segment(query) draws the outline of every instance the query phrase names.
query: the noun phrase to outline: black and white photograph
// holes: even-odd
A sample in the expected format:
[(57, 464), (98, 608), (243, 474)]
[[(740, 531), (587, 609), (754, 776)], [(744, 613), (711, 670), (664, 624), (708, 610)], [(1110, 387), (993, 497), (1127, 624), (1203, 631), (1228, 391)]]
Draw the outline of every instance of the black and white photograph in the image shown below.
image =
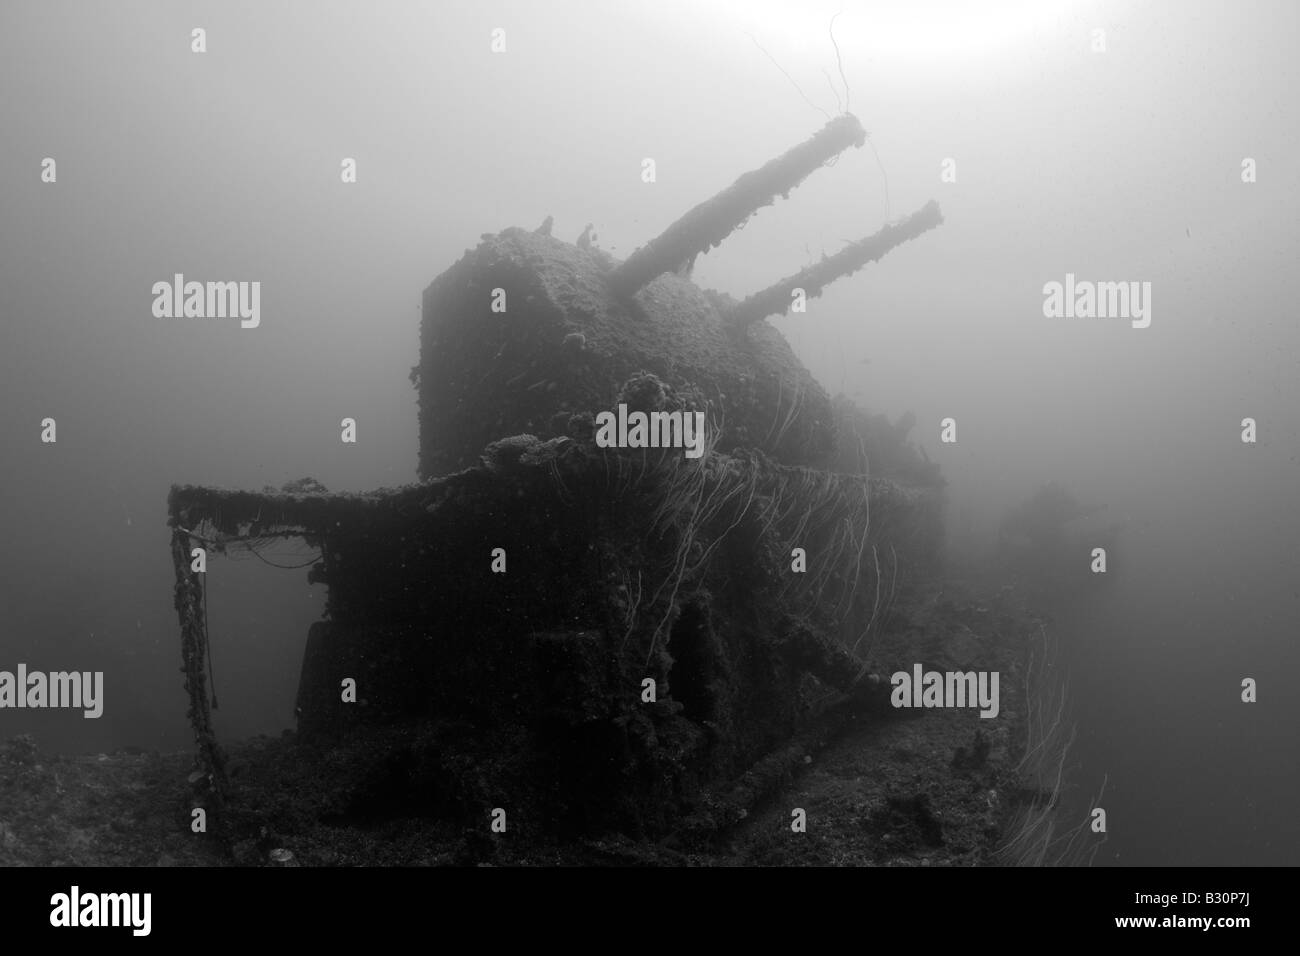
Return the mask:
[[(917, 893), (997, 910), (995, 895), (1071, 899), (1071, 921), (1112, 938), (1248, 940), (1259, 873), (1300, 865), (1300, 323), (1290, 279), (1300, 261), (1300, 6), (1288, 0), (238, 0), (13, 0), (0, 6), (0, 909), (4, 923), (92, 941), (168, 936), (190, 896), (239, 914), (342, 907), (362, 871), (412, 887), (493, 887), (492, 870), (564, 870), (671, 913), (662, 888), (632, 870), (712, 870), (682, 896), (738, 894), (743, 870), (802, 871), (781, 886), (839, 886), (942, 923)], [(1023, 915), (999, 919), (1002, 939), (1034, 938)], [(525, 874), (512, 893), (547, 893)], [(893, 868), (978, 872), (884, 875)]]

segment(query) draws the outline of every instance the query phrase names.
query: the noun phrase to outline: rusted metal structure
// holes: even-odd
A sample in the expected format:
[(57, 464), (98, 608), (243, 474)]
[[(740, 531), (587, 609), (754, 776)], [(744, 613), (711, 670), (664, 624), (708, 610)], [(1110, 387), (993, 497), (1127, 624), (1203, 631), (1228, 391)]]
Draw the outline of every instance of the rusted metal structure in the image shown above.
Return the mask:
[[(571, 830), (610, 826), (654, 831), (700, 809), (703, 792), (727, 784), (832, 704), (880, 693), (856, 648), (880, 619), (881, 591), (934, 550), (938, 487), (834, 471), (847, 441), (842, 414), (764, 317), (782, 311), (796, 285), (810, 295), (943, 221), (935, 204), (740, 302), (694, 285), (681, 268), (841, 151), (865, 141), (857, 118), (844, 114), (808, 140), (696, 207), (621, 263), (598, 249), (515, 227), (485, 238), (425, 289), (419, 361), (411, 373), (420, 395), (420, 483), (364, 495), (330, 495), (312, 483), (273, 494), (173, 487), (169, 507), (185, 675), (201, 764), (218, 796), (226, 787), (205, 684), (205, 590), (191, 566), (192, 548), (280, 536), (302, 536), (321, 551), (311, 576), (329, 586), (327, 616), (309, 635), (298, 701), (301, 733), (327, 737), (370, 724), (422, 721), (436, 744), (439, 804), (472, 805), (505, 780)], [(620, 405), (646, 411), (704, 412), (709, 426), (705, 453), (692, 462), (675, 449), (607, 448), (593, 441), (593, 415)], [(349, 708), (336, 693), (342, 675), (365, 684), (368, 708)], [(807, 570), (791, 570), (796, 549), (807, 557)]]

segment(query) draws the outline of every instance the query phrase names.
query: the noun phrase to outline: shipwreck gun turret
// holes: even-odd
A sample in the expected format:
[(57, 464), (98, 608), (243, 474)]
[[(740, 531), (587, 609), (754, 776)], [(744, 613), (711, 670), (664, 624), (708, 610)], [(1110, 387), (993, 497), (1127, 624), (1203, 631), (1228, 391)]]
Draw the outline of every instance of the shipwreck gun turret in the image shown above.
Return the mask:
[(830, 400), (777, 331), (759, 320), (786, 310), (796, 287), (810, 296), (943, 221), (936, 203), (739, 302), (724, 294), (698, 288), (681, 267), (725, 240), (736, 228), (844, 150), (864, 145), (866, 134), (856, 117), (846, 113), (779, 157), (739, 177), (733, 184), (689, 211), (621, 263), (599, 249), (567, 243), (542, 230), (509, 229), (486, 238), (429, 286), (424, 295), (421, 359), (414, 376), (420, 385), (421, 475), (426, 478), (474, 465), (485, 445), (503, 435), (527, 433), (544, 439), (570, 433), (573, 419), (611, 408), (624, 383), (640, 372), (650, 372), (681, 393), (686, 403), (725, 424), (718, 451), (754, 446), (785, 464), (825, 465), (834, 456), (833, 415)]

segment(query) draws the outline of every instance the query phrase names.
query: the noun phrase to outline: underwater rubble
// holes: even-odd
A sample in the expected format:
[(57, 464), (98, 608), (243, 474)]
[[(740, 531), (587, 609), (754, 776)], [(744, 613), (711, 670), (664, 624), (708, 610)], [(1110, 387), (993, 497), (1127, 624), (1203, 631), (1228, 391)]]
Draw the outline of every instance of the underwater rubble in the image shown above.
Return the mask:
[[(194, 755), (132, 752), (77, 756), (42, 754), (28, 737), (0, 743), (0, 865), (268, 866), (659, 865), (838, 865), (927, 866), (996, 864), (1024, 794), (1016, 767), (1024, 751), (1025, 632), (1037, 623), (1016, 594), (985, 581), (955, 581), (948, 575), (942, 586), (906, 587), (877, 646), (883, 670), (916, 657), (934, 667), (992, 666), (1004, 670), (1003, 718), (983, 722), (972, 711), (897, 712), (868, 698), (825, 706), (817, 719), (728, 784), (700, 792), (694, 811), (674, 828), (658, 836), (598, 828), (582, 834), (562, 833), (537, 804), (512, 800), (509, 835), (489, 836), (485, 798), (499, 798), (489, 782), (502, 770), (491, 759), (518, 743), (507, 733), (477, 735), (468, 717), (360, 723), (320, 739), (301, 732), (224, 742), (228, 794), (213, 834), (197, 838), (189, 828), (196, 793), (185, 779)], [(795, 835), (790, 828), (792, 808), (807, 810), (808, 832)]]

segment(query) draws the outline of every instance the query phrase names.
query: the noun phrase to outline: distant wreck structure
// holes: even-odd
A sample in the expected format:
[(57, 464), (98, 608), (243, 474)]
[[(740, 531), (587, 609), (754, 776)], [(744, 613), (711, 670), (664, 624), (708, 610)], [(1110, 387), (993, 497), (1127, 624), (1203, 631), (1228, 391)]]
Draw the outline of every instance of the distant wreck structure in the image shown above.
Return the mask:
[[(205, 590), (190, 561), (194, 549), (298, 536), (320, 551), (309, 577), (328, 586), (327, 614), (309, 633), (297, 700), (301, 741), (356, 754), (357, 786), (349, 812), (371, 812), (401, 790), (401, 806), (470, 821), (507, 802), (519, 827), (557, 836), (615, 831), (642, 836), (681, 827), (711, 829), (735, 822), (782, 772), (791, 741), (847, 710), (887, 702), (888, 684), (873, 676), (870, 652), (894, 590), (933, 561), (939, 535), (942, 478), (906, 441), (907, 430), (828, 396), (765, 317), (785, 311), (797, 286), (809, 296), (943, 221), (935, 203), (743, 301), (695, 286), (688, 265), (837, 154), (866, 140), (857, 118), (845, 113), (809, 139), (694, 208), (621, 263), (588, 242), (573, 245), (550, 235), (550, 224), (487, 235), (424, 291), (419, 362), (411, 371), (419, 396), (419, 483), (365, 494), (331, 494), (308, 480), (272, 493), (173, 486), (169, 508), (185, 674), (200, 763), (217, 801), (237, 797), (213, 731), (207, 690)], [(698, 458), (648, 441), (602, 442), (599, 415), (622, 408), (631, 413), (701, 415), (706, 425)], [(350, 678), (366, 706), (341, 699), (340, 685)]]

